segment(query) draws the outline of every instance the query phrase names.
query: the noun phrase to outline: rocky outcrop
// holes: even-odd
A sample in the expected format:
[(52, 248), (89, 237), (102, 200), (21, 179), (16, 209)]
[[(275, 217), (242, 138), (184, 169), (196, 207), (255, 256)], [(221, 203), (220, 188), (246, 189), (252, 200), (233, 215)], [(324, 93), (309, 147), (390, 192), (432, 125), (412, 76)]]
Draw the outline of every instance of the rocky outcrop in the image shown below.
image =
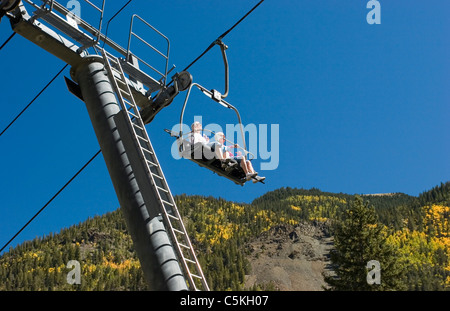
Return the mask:
[(248, 258), (251, 264), (251, 273), (246, 276), (246, 288), (254, 287), (255, 284), (264, 287), (268, 285), (277, 290), (287, 291), (291, 290), (304, 291), (316, 291), (323, 290), (324, 283), (322, 274), (327, 268), (329, 257), (329, 252), (332, 247), (332, 238), (329, 234), (328, 225), (325, 223), (319, 223), (315, 222), (311, 223), (304, 222), (296, 226), (293, 226), (284, 224), (276, 226), (260, 235), (246, 246), (248, 254)]

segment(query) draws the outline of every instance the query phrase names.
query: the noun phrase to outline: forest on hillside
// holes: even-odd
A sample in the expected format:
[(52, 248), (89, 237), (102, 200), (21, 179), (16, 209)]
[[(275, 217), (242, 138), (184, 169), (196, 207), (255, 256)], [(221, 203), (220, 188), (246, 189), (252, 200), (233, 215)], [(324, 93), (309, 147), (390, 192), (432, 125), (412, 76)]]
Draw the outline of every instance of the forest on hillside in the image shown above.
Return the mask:
[[(244, 278), (251, 270), (245, 245), (262, 233), (279, 224), (297, 225), (303, 222), (327, 224), (332, 235), (336, 224), (341, 222), (350, 205), (359, 197), (376, 211), (377, 221), (386, 236), (385, 242), (396, 248), (395, 256), (401, 264), (404, 272), (401, 281), (406, 290), (450, 290), (450, 181), (414, 197), (399, 193), (381, 196), (340, 194), (323, 192), (318, 189), (281, 188), (267, 193), (248, 204), (227, 201), (220, 198), (180, 195), (175, 199), (209, 284), (213, 290), (272, 290), (271, 284), (256, 284), (251, 288), (244, 288)], [(0, 257), (0, 290), (148, 290), (120, 209), (102, 216), (97, 216), (54, 234), (32, 240), (11, 249)], [(68, 284), (67, 276), (71, 269), (67, 264), (71, 259), (81, 263), (82, 284)]]

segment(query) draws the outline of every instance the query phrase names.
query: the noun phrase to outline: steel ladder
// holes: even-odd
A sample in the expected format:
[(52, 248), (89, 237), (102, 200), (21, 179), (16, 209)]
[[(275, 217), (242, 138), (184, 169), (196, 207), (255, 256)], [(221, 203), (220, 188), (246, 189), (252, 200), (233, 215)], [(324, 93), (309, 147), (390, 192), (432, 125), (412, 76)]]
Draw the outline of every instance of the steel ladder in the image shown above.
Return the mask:
[(188, 286), (190, 290), (197, 290), (209, 291), (208, 285), (181, 217), (178, 210), (151, 143), (146, 130), (138, 108), (135, 102), (126, 78), (118, 58), (103, 49), (101, 51), (103, 56), (106, 70), (110, 81), (118, 99), (121, 109), (126, 112), (127, 117), (125, 118), (135, 143), (139, 150), (140, 156), (145, 165), (146, 174), (157, 195), (159, 203), (159, 208), (165, 224), (166, 229), (179, 260), (180, 265), (188, 282)]

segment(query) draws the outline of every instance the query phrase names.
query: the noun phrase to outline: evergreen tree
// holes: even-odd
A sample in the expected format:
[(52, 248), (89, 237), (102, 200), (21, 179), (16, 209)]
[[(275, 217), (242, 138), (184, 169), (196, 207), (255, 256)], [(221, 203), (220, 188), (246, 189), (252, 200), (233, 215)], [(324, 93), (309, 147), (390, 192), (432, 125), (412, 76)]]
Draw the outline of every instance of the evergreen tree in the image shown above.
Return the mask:
[[(382, 225), (378, 223), (377, 216), (374, 207), (363, 201), (361, 197), (355, 195), (355, 199), (344, 213), (344, 218), (341, 222), (337, 224), (335, 235), (335, 251), (331, 253), (330, 259), (334, 268), (335, 275), (328, 275), (324, 277), (331, 290), (401, 290), (405, 289), (403, 278), (403, 266), (397, 261), (396, 250), (392, 245), (386, 243), (386, 231)], [(367, 267), (369, 262), (373, 260), (379, 261), (380, 273), (380, 284), (369, 284), (368, 277), (368, 273), (372, 271), (373, 267)]]

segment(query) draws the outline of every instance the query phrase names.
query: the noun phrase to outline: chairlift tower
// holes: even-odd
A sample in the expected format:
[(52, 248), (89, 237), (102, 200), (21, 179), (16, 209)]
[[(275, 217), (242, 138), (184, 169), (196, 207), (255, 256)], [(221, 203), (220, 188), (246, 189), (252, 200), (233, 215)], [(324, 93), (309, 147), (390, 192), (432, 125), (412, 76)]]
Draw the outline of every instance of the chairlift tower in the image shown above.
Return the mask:
[[(187, 89), (193, 81), (188, 72), (177, 73), (171, 79), (171, 87), (167, 83), (170, 46), (169, 39), (138, 15), (132, 15), (127, 48), (123, 48), (102, 33), (105, 0), (98, 0), (99, 6), (88, 0), (81, 1), (99, 14), (98, 26), (94, 27), (56, 1), (50, 0), (1, 0), (0, 9), (9, 18), (12, 30), (70, 65), (71, 79), (65, 78), (68, 89), (85, 103), (106, 164), (146, 279), (151, 290), (210, 290), (156, 155), (145, 127), (161, 109), (170, 104), (178, 93)], [(159, 70), (131, 51), (130, 46), (132, 37), (138, 40), (162, 57), (165, 67)], [(133, 31), (134, 22), (143, 23), (149, 30), (163, 38), (167, 43), (164, 52), (156, 48)]]

